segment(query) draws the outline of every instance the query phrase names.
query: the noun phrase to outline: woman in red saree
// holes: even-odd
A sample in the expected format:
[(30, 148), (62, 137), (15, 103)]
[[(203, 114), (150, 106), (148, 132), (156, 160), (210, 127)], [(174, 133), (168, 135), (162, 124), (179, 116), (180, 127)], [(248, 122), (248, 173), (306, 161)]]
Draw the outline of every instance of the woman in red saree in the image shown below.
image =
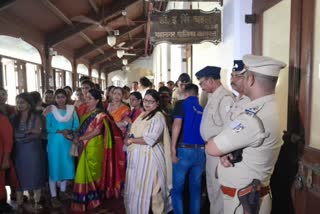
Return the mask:
[(128, 116), (130, 113), (130, 109), (127, 105), (122, 102), (123, 94), (123, 89), (119, 87), (114, 87), (112, 94), (112, 100), (109, 104), (107, 108), (107, 112), (111, 115), (113, 120), (116, 125), (112, 127), (112, 132), (114, 137), (115, 161), (115, 196), (118, 198), (120, 194), (122, 184), (124, 183), (125, 177), (125, 154), (123, 150), (124, 145), (123, 140), (126, 133), (127, 128), (128, 124)]
[(86, 111), (80, 118), (80, 127), (77, 135), (67, 135), (68, 138), (73, 138), (73, 142), (77, 144), (79, 148), (79, 158), (74, 183), (74, 188), (71, 207), (71, 212), (84, 212), (89, 209), (93, 209), (97, 207), (101, 204), (102, 195), (103, 193), (110, 194), (113, 192), (114, 186), (113, 170), (112, 145), (112, 140), (106, 114), (102, 110), (101, 92), (95, 89), (90, 89), (86, 97), (86, 102), (87, 106)]

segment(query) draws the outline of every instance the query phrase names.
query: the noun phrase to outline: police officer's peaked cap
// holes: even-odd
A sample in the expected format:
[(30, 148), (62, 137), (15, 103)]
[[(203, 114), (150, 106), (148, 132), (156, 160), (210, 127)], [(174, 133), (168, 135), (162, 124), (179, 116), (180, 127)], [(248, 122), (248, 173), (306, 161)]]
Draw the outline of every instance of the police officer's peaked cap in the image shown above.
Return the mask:
[(242, 60), (234, 60), (232, 71), (235, 72), (242, 74), (243, 73), (246, 71), (244, 68), (245, 67), (244, 64)]
[(206, 66), (195, 74), (198, 80), (199, 79), (200, 79), (204, 77), (212, 77), (214, 79), (220, 79), (220, 73), (221, 69), (220, 67), (212, 66)]
[(269, 76), (273, 76), (277, 77), (279, 74), (280, 70), (284, 68), (286, 65), (285, 63), (274, 59), (269, 57), (260, 56), (252, 55), (246, 55), (243, 57), (243, 61), (245, 65), (247, 70), (251, 71), (265, 75)]

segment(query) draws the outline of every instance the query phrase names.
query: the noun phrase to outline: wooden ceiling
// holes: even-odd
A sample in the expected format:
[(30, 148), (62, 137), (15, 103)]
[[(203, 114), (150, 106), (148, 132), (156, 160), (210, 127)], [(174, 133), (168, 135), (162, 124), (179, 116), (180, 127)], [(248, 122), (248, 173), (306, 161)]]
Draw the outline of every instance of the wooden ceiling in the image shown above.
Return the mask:
[[(142, 56), (148, 55), (152, 52), (152, 48), (149, 44), (148, 21), (148, 16), (153, 8), (161, 11), (165, 10), (167, 3), (161, 2), (155, 2), (151, 5), (150, 1), (138, 0), (4, 0), (0, 5), (0, 18), (6, 19), (7, 23), (19, 23), (19, 28), (24, 31), (30, 31), (35, 32), (37, 38), (42, 38), (43, 47), (47, 49), (52, 48), (62, 54), (67, 55), (77, 62), (82, 61), (94, 68), (107, 73), (122, 68), (122, 61), (117, 56), (116, 52), (119, 45), (123, 48), (129, 48), (125, 51), (135, 55), (126, 56), (129, 63)], [(110, 47), (107, 43), (107, 36), (116, 33), (115, 29), (120, 32), (116, 37), (116, 46)]]

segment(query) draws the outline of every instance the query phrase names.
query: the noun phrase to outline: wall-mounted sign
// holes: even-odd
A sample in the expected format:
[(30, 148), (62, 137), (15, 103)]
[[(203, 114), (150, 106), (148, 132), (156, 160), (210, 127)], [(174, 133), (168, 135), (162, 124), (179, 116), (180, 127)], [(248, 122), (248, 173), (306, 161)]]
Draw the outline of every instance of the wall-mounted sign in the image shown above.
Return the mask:
[(174, 44), (192, 44), (199, 43), (205, 41), (212, 42), (217, 45), (221, 42), (221, 10), (215, 8), (213, 11), (206, 12), (199, 10), (172, 10), (165, 12), (154, 12), (151, 16), (151, 24), (150, 41), (153, 43), (157, 43), (166, 42)]

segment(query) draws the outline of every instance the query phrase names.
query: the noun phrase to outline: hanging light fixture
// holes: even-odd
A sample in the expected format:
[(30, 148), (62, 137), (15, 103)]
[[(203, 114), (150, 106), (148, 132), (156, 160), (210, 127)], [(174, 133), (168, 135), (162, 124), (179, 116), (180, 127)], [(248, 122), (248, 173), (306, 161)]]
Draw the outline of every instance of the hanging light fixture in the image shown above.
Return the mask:
[(128, 60), (126, 59), (122, 59), (122, 63), (123, 65), (127, 65), (128, 64)]
[(117, 56), (118, 58), (122, 58), (124, 55), (125, 51), (123, 50), (117, 50)]
[(107, 42), (110, 47), (113, 47), (116, 43), (116, 37), (113, 35), (108, 35), (107, 38)]

